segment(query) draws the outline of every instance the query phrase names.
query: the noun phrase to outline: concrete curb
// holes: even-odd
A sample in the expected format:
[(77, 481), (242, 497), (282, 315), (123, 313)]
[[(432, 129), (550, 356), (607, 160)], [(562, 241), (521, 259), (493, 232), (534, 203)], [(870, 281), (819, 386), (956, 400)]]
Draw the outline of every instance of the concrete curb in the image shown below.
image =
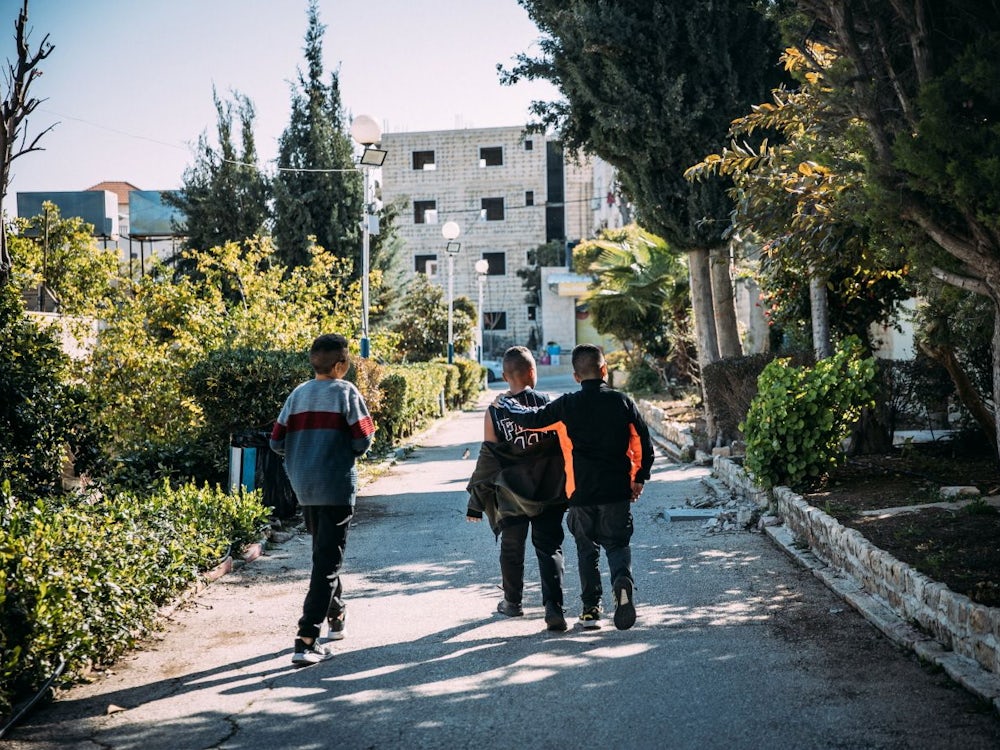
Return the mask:
[[(901, 648), (913, 651), (922, 659), (943, 669), (952, 679), (1000, 712), (1000, 609), (982, 606), (925, 577), (808, 503), (783, 486), (770, 493), (772, 506), (784, 520), (784, 526), (764, 527), (769, 538), (801, 566), (812, 573)], [(756, 486), (741, 466), (724, 457), (714, 457), (713, 472), (734, 492), (758, 500), (769, 493)]]

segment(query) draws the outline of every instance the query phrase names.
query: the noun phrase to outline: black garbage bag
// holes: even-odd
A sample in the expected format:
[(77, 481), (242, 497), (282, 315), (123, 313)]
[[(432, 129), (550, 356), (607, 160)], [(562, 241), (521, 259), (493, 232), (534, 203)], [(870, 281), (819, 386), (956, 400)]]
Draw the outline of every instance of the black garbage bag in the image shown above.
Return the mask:
[(262, 503), (273, 509), (273, 515), (280, 519), (289, 519), (295, 516), (298, 506), (298, 502), (285, 471), (283, 457), (273, 452), (269, 447), (270, 430), (247, 430), (232, 435), (232, 446), (242, 448), (256, 448), (256, 462), (254, 474), (255, 486), (262, 490)]

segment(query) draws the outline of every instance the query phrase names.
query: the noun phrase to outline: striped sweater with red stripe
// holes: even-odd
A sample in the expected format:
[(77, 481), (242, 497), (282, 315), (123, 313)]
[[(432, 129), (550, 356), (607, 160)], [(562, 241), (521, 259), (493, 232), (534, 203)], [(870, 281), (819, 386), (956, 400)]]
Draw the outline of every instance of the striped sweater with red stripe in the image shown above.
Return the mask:
[(270, 446), (275, 452), (284, 456), (286, 473), (301, 505), (354, 505), (357, 485), (355, 458), (362, 455), (370, 448), (376, 429), (361, 394), (353, 384), (346, 380), (318, 378), (298, 385), (285, 402), (271, 433)]

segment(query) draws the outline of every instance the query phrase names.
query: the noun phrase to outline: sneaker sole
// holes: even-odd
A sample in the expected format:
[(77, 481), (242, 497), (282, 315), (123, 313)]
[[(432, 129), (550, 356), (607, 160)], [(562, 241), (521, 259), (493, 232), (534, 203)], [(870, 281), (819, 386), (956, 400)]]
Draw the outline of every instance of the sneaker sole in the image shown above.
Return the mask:
[(322, 640), (325, 642), (329, 642), (343, 640), (345, 637), (345, 633), (342, 631), (336, 631), (332, 632), (328, 632), (326, 636)]
[(634, 604), (634, 589), (631, 581), (627, 579), (619, 579), (613, 586), (616, 605), (613, 619), (616, 628), (620, 630), (630, 629), (636, 623), (636, 610)]
[(299, 667), (304, 667), (319, 663), (330, 659), (334, 655), (328, 654), (323, 656), (294, 654), (291, 661), (293, 665)]

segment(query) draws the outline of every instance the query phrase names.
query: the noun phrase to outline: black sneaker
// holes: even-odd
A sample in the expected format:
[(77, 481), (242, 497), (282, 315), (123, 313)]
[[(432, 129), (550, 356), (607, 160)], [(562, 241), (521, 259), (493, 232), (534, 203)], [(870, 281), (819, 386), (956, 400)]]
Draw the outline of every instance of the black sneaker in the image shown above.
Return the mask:
[(294, 644), (294, 651), (292, 659), (292, 663), (296, 666), (306, 666), (317, 663), (331, 658), (334, 655), (316, 640), (307, 645), (301, 638), (296, 638)]
[(497, 611), (502, 614), (509, 617), (518, 617), (523, 616), (523, 608), (521, 603), (516, 603), (510, 602), (505, 599), (499, 602), (497, 606)]
[(613, 618), (616, 629), (626, 630), (632, 627), (636, 621), (636, 611), (634, 603), (634, 591), (633, 582), (625, 576), (621, 576), (613, 582), (613, 593), (615, 604), (615, 609)]
[(593, 606), (584, 608), (579, 618), (579, 622), (582, 628), (588, 630), (595, 630), (601, 628), (601, 610), (599, 606)]
[(567, 630), (567, 623), (564, 615), (564, 611), (562, 607), (551, 602), (545, 604), (545, 622), (548, 630), (560, 632)]
[(340, 640), (345, 637), (346, 610), (334, 615), (327, 616), (327, 634), (325, 639), (327, 642), (331, 641)]

